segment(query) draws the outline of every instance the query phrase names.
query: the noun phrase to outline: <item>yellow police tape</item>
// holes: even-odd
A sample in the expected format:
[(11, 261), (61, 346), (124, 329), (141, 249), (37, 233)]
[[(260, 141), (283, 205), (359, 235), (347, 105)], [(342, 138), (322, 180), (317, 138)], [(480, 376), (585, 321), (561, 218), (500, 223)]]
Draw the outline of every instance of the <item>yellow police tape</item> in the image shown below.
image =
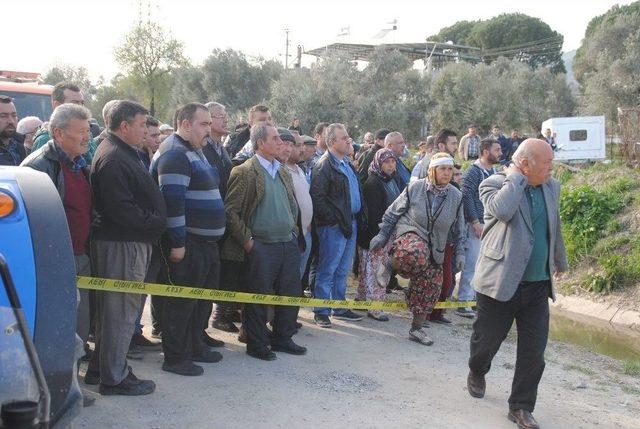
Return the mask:
[[(403, 302), (363, 301), (353, 301), (329, 300), (301, 297), (281, 296), (217, 290), (180, 286), (158, 284), (79, 276), (77, 280), (77, 288), (103, 291), (144, 294), (183, 298), (200, 299), (254, 304), (283, 305), (309, 307), (342, 308), (376, 310), (406, 310), (408, 306)], [(474, 300), (464, 302), (439, 302), (435, 304), (435, 309), (470, 307), (475, 305)]]

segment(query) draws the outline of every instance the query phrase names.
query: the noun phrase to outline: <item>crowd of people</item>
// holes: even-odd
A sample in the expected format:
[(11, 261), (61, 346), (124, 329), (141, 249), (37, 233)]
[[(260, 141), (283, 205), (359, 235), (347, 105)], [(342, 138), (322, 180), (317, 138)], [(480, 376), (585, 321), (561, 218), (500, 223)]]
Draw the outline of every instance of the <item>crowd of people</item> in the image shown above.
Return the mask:
[[(127, 100), (110, 100), (102, 110), (105, 129), (100, 129), (84, 104), (82, 90), (70, 83), (56, 84), (52, 96), (53, 114), (46, 124), (32, 117), (19, 120), (12, 99), (0, 95), (0, 165), (19, 165), (47, 173), (60, 195), (68, 222), (78, 275), (287, 296), (309, 294), (318, 299), (345, 300), (350, 270), (358, 275), (357, 300), (383, 301), (389, 292), (400, 288), (397, 276), (410, 280), (403, 294), (413, 318), (408, 333), (409, 339), (428, 346), (434, 343), (428, 332), (430, 323), (452, 323), (443, 310), (433, 311), (437, 301), (451, 299), (456, 273), (460, 273), (457, 300), (478, 302), (477, 308), (461, 307), (455, 311), (460, 317), (477, 318), (472, 339), (468, 392), (477, 397), (484, 395), (484, 374), (515, 318), (521, 338), (510, 410), (522, 412), (513, 418), (531, 419), (537, 386), (544, 366), (546, 297), (553, 296), (551, 273), (567, 269), (555, 203), (559, 190), (550, 177), (555, 142), (550, 133), (544, 140), (522, 139), (515, 129), (507, 139), (496, 124), (484, 139), (472, 123), (460, 140), (454, 130), (442, 129), (419, 144), (418, 162), (412, 170), (404, 164), (409, 151), (402, 133), (384, 128), (364, 135), (361, 144), (355, 144), (343, 123), (320, 123), (306, 136), (297, 117), (288, 129), (276, 126), (267, 105), (256, 105), (249, 110), (247, 122), (230, 131), (225, 106), (219, 102), (185, 104), (176, 110), (172, 124), (161, 124), (139, 103)], [(163, 349), (162, 370), (185, 376), (203, 375), (203, 363), (216, 363), (224, 357), (216, 349), (225, 344), (206, 332), (213, 311), (212, 328), (237, 333), (249, 356), (268, 361), (276, 359), (276, 352), (305, 355), (307, 348), (294, 342), (299, 307), (225, 303), (183, 298), (151, 296), (152, 339), (143, 335), (140, 319), (147, 297), (135, 294), (81, 290), (76, 329), (83, 343), (94, 342), (84, 380), (105, 395), (142, 395), (154, 392), (155, 382), (136, 378), (127, 360), (140, 358), (143, 349)], [(349, 309), (315, 307), (314, 323), (328, 329), (334, 319), (357, 323), (364, 316)], [(389, 314), (374, 309), (366, 315), (379, 322), (389, 321)], [(461, 162), (470, 163), (463, 173)]]

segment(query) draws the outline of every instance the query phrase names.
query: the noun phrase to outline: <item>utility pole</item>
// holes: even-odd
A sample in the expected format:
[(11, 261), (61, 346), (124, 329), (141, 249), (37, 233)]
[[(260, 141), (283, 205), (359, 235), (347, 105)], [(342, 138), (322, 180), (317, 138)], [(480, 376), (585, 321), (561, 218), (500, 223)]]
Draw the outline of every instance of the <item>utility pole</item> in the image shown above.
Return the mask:
[(285, 52), (285, 69), (288, 69), (289, 49), (289, 31), (291, 31), (287, 28), (285, 28), (286, 39)]

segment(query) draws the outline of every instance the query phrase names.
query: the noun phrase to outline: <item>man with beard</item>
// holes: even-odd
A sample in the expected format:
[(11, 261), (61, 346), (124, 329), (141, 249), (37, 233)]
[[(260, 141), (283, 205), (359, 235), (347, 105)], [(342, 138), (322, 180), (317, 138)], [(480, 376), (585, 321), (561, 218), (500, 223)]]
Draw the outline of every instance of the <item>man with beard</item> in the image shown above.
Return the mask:
[[(494, 165), (498, 163), (502, 154), (500, 141), (490, 137), (482, 140), (479, 147), (480, 156), (463, 175), (463, 202), (465, 218), (467, 225), (467, 232), (464, 269), (461, 274), (458, 296), (458, 301), (472, 301), (475, 297), (475, 293), (471, 285), (480, 248), (480, 240), (484, 226), (484, 210), (479, 194), (479, 187), (481, 182), (496, 172)], [(470, 318), (476, 317), (474, 311), (466, 306), (456, 310), (456, 314), (463, 317)]]
[(0, 95), (0, 165), (18, 166), (26, 156), (26, 153), (22, 141), (19, 140), (21, 136), (16, 133), (18, 118), (16, 109), (12, 99), (8, 96)]

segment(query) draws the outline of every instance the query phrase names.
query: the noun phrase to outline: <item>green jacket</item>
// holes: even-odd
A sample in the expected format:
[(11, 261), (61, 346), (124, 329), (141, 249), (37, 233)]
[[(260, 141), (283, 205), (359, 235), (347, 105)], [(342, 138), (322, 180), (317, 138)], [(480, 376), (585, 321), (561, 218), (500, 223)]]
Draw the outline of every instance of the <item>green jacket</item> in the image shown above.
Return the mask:
[[(225, 210), (227, 218), (227, 236), (223, 245), (221, 258), (225, 260), (241, 261), (245, 259), (244, 243), (250, 240), (252, 233), (248, 226), (255, 209), (264, 197), (265, 188), (264, 177), (261, 171), (262, 167), (255, 155), (242, 164), (233, 168), (230, 175), (225, 202)], [(278, 172), (285, 186), (294, 219), (298, 219), (298, 206), (294, 194), (293, 182), (290, 174), (285, 167), (281, 167)], [(294, 233), (300, 235), (296, 225)]]
[[(31, 151), (34, 152), (41, 147), (43, 147), (48, 141), (52, 139), (49, 132), (48, 127), (48, 122), (40, 127), (37, 131), (34, 137), (33, 145)], [(89, 141), (88, 146), (88, 150), (83, 156), (89, 166), (91, 163), (98, 145), (92, 137)]]

